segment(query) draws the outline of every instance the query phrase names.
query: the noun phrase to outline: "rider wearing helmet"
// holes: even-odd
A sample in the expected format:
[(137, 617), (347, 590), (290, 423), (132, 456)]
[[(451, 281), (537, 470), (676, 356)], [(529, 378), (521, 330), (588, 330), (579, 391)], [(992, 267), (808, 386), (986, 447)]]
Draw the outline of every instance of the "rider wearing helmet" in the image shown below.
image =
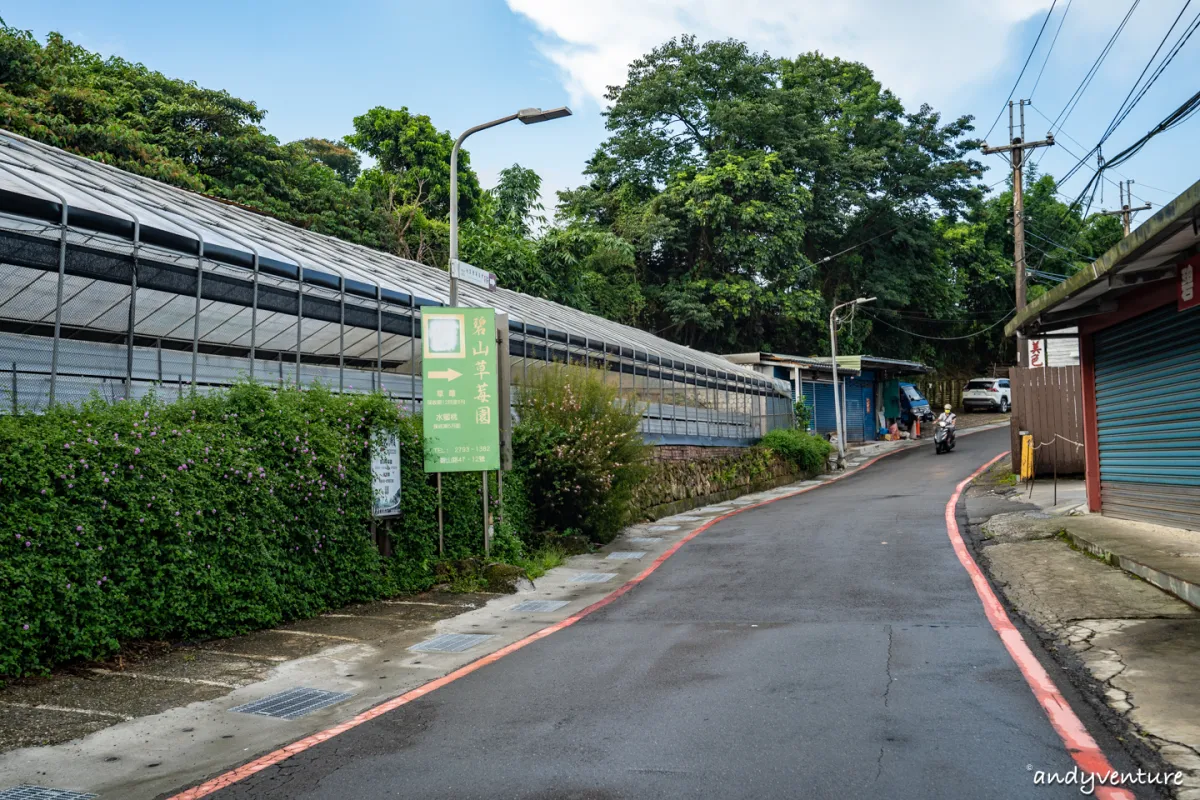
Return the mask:
[(937, 422), (945, 422), (949, 427), (954, 428), (956, 421), (956, 416), (952, 411), (952, 406), (949, 404), (945, 404), (943, 413), (937, 418)]

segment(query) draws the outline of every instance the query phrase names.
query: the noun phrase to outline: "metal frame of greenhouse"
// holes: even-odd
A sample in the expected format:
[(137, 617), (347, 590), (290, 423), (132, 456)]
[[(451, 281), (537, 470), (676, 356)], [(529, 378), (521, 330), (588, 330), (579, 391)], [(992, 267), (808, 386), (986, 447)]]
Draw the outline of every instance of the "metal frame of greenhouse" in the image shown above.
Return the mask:
[[(0, 379), (0, 414), (39, 410), (56, 402), (78, 402), (97, 392), (114, 402), (152, 392), (206, 391), (245, 378), (301, 386), (319, 382), (343, 392), (383, 390), (412, 412), (421, 409), (419, 321), (422, 307), (447, 304), (448, 274), (442, 270), (290, 225), (257, 212), (142, 177), (0, 130)], [(539, 298), (503, 289), (491, 291), (460, 283), (461, 305), (494, 308), (508, 316), (510, 369), (516, 384), (545, 365), (571, 363), (599, 369), (627, 400), (643, 408), (642, 430), (648, 441), (666, 444), (746, 445), (772, 429), (793, 424), (790, 386), (712, 355), (669, 342), (649, 333)]]

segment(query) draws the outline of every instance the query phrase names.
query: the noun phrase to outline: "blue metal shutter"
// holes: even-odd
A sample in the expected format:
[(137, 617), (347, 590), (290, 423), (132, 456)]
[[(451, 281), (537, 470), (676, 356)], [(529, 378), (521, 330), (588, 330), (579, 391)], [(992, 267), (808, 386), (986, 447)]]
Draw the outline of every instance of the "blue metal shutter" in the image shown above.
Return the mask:
[(852, 404), (857, 396), (861, 409), (861, 423), (853, 428), (847, 423), (847, 434), (851, 441), (856, 441), (855, 436), (861, 436), (860, 440), (873, 441), (876, 436), (875, 380), (867, 372), (864, 375), (850, 379), (848, 390), (848, 401)]
[(864, 425), (865, 411), (863, 394), (861, 384), (855, 379), (851, 378), (846, 380), (843, 385), (845, 396), (845, 410), (846, 414), (845, 429), (848, 442), (861, 442), (864, 438)]
[(1200, 308), (1178, 313), (1173, 306), (1151, 312), (1094, 335), (1096, 405), (1098, 422), (1102, 514), (1200, 530)]
[(813, 417), (817, 432), (824, 435), (836, 432), (836, 423), (834, 406), (833, 387), (832, 383), (811, 383), (815, 405)]

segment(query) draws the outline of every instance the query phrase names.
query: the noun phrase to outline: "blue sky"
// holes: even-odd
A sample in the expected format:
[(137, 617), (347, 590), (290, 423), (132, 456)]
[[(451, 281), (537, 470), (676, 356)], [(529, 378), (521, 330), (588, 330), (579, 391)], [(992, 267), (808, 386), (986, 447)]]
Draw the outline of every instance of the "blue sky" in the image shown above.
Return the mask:
[[(577, 114), (572, 118), (529, 127), (512, 124), (480, 134), (469, 142), (473, 163), (488, 186), (501, 168), (516, 162), (540, 172), (548, 192), (578, 184), (584, 163), (604, 137), (602, 87), (622, 80), (627, 61), (674, 34), (689, 32), (704, 38), (736, 37), (779, 56), (814, 50), (864, 62), (912, 108), (926, 101), (947, 116), (970, 113), (984, 134), (1001, 108), (1053, 0), (1014, 0), (1004, 5), (978, 0), (925, 0), (908, 4), (884, 0), (623, 0), (589, 3), (566, 0), (459, 0), (439, 3), (376, 0), (232, 2), (177, 4), (89, 0), (44, 0), (3, 11), (7, 24), (32, 30), (40, 39), (54, 29), (87, 48), (141, 62), (154, 69), (256, 101), (269, 112), (264, 127), (285, 142), (310, 135), (336, 139), (350, 131), (352, 117), (378, 104), (429, 114), (437, 127), (454, 132), (523, 107), (570, 104)], [(1062, 131), (1061, 146), (1042, 153), (1040, 167), (1061, 174), (1097, 139), (1182, 5), (1182, 0), (1143, 2)], [(1039, 113), (1055, 118), (1129, 7), (1130, 0), (1073, 0), (1027, 114), (1028, 138), (1041, 138), (1048, 125)], [(1200, 117), (1152, 142), (1120, 172), (1138, 182), (1133, 193), (1159, 206), (1200, 177), (1195, 151), (1187, 146), (1200, 125)], [(1104, 148), (1110, 156), (1137, 138), (1195, 91), (1200, 55), (1200, 34), (1191, 40)], [(1028, 96), (1068, 1), (1059, 0), (1017, 96)], [(993, 155), (988, 181), (1001, 181), (1006, 166)], [(999, 144), (1006, 136), (1006, 114), (988, 140)], [(1103, 194), (1106, 208), (1116, 205), (1116, 188), (1109, 184)], [(1088, 171), (1084, 170), (1063, 192), (1074, 195)]]

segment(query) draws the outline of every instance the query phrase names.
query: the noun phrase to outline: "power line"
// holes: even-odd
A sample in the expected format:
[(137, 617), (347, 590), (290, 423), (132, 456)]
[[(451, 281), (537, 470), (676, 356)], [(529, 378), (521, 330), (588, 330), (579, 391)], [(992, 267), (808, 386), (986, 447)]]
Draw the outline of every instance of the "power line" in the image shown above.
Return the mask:
[(1085, 259), (1094, 260), (1096, 257), (1086, 255), (1042, 235), (1033, 230), (1028, 230), (1029, 233), (1040, 240), (1060, 249), (1064, 250)]
[[(1132, 97), (1169, 37), (1193, 0), (1186, 0), (1179, 13), (1153, 53), (1109, 124), (1100, 140), (1102, 144), (1138, 103), (1166, 66), (1190, 36), (1190, 32), (1182, 36), (1172, 48), (1133, 102), (1129, 103)], [(1200, 15), (1190, 25), (1194, 26)]]
[(898, 230), (901, 226), (897, 225), (881, 233), (819, 260), (800, 270), (797, 274), (797, 276), (804, 274), (833, 259)]
[(1134, 0), (1120, 23), (1067, 102), (1063, 109), (1051, 124), (1052, 129), (1057, 130), (1064, 126), (1066, 122), (1093, 79), (1138, 6), (1141, 0)]
[(1031, 100), (1040, 81), (1058, 38), (1061, 31), (1067, 15), (1074, 0), (1068, 0), (1068, 2), (1055, 33), (1040, 70), (1033, 86), (1029, 94), (1029, 99)]
[(1052, 0), (1051, 6), (1044, 20), (1033, 45), (1020, 72), (1001, 109), (988, 131), (983, 138), (987, 139), (998, 123), (1022, 78), (1036, 49), (1056, 4), (1057, 0)]
[[(1095, 173), (1096, 169), (1085, 163), (1087, 156), (1080, 156), (1060, 141), (1056, 140), (1058, 145), (1085, 167)], [(1057, 133), (1063, 136), (1081, 148), (1087, 147), (1061, 129)], [(1044, 119), (1048, 122), (1052, 122), (1042, 111), (1030, 103), (1030, 107)], [(1037, 167), (1044, 154), (1038, 153), (1032, 166)], [(1055, 189), (1055, 193), (1064, 199), (1069, 200), (1073, 199)], [(1119, 186), (1118, 183), (1109, 178), (1105, 178), (1112, 186)], [(1128, 179), (1128, 176), (1114, 170), (1112, 171), (1120, 177)], [(1174, 196), (1179, 193), (1171, 193), (1164, 190), (1156, 190)], [(1146, 202), (1144, 198), (1138, 196), (1137, 199)], [(1153, 189), (1155, 187), (1145, 187)]]
[(935, 341), (955, 341), (974, 338), (990, 331), (1006, 321), (1017, 310), (1013, 307), (1005, 316), (986, 328), (968, 335), (952, 337), (939, 337), (929, 336), (911, 331), (892, 324), (880, 318), (874, 314), (864, 309), (864, 313), (871, 319), (895, 330), (918, 338)]
[[(1200, 13), (1192, 20), (1144, 83), (1142, 79), (1192, 1), (1187, 0), (1140, 75), (1099, 140), (1064, 176), (1063, 181), (1069, 180), (1092, 155), (1101, 153), (1103, 145), (1116, 129), (1128, 116), (1195, 32), (1200, 26)], [(1197, 111), (1197, 106), (1189, 106), (1185, 103), (1156, 129), (1118, 155), (1120, 160), (1111, 159), (1106, 163), (1098, 157), (1099, 167), (1079, 195), (1080, 202), (1090, 192), (1087, 206), (1089, 210), (1095, 197), (1097, 180), (1107, 166), (1125, 162), (1139, 151), (1150, 138), (1185, 121)], [(1122, 25), (1128, 20), (1128, 14)]]
[[(1199, 91), (1169, 114), (1157, 125), (1135, 142), (1102, 165), (1080, 194), (1077, 202), (1081, 202), (1090, 189), (1094, 198), (1094, 187), (1104, 170), (1123, 164), (1139, 152), (1151, 139), (1184, 123), (1200, 109), (1200, 92)], [(1092, 203), (1089, 199), (1088, 209)]]

